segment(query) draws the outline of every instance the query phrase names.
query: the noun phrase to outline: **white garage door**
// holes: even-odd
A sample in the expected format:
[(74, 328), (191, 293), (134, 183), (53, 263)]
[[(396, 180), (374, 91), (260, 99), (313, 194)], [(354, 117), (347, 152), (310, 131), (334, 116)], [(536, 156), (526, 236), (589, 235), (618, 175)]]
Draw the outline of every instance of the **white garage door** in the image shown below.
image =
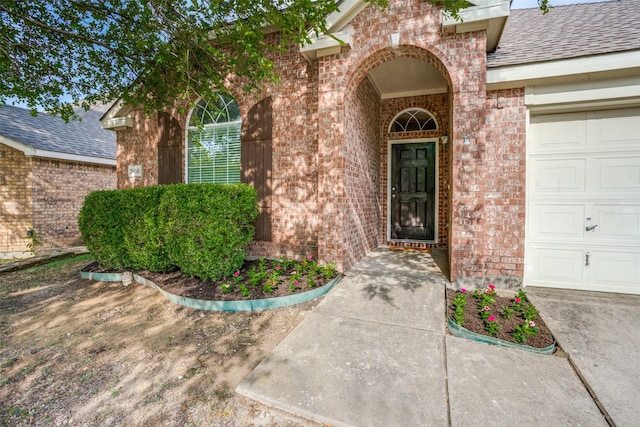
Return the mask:
[(640, 294), (640, 108), (604, 111), (531, 116), (527, 171), (527, 222), (525, 258), (525, 285)]

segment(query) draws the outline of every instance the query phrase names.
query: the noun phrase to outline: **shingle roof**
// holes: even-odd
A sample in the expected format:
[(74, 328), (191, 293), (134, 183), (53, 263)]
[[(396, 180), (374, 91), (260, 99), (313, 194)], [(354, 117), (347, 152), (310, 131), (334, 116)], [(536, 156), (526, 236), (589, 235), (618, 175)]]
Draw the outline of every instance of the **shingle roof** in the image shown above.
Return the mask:
[(606, 2), (579, 4), (553, 7), (546, 16), (538, 9), (511, 10), (499, 47), (495, 52), (487, 55), (487, 64), (488, 68), (587, 56), (640, 49), (640, 0), (615, 0)]
[(72, 120), (66, 123), (60, 118), (43, 113), (33, 117), (28, 109), (3, 104), (0, 108), (0, 135), (36, 149), (76, 155), (109, 159), (116, 159), (116, 139), (114, 133), (101, 128), (100, 118), (103, 113), (97, 108), (86, 112), (82, 111), (77, 112), (81, 120)]

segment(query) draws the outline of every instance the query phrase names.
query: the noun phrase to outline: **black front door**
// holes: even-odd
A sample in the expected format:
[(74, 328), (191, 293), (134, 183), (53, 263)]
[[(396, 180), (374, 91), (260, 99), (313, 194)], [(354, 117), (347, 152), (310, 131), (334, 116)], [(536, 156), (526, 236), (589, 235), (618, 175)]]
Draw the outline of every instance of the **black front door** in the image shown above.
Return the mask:
[(393, 144), (392, 149), (391, 182), (391, 239), (435, 240), (435, 142), (419, 143)]

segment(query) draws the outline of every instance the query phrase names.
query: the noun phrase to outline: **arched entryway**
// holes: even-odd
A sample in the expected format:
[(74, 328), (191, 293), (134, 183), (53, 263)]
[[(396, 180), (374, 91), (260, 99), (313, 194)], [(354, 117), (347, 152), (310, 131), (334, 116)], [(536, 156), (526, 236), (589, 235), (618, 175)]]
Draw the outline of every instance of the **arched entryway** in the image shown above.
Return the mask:
[(412, 46), (402, 46), (378, 51), (364, 61), (349, 76), (344, 101), (345, 180), (347, 239), (347, 253), (362, 254), (379, 245), (408, 248), (447, 248), (449, 241), (451, 158), (448, 144), (451, 131), (452, 92), (450, 76), (442, 62), (432, 52)]

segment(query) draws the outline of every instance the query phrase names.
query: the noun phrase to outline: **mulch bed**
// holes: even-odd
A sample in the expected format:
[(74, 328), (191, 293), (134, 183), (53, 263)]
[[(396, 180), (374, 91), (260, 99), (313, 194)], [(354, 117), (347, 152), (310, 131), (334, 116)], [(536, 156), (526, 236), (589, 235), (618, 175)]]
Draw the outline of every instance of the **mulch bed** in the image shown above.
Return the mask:
[[(158, 273), (145, 270), (132, 272), (152, 281), (163, 290), (172, 294), (200, 300), (231, 301), (262, 299), (286, 296), (309, 291), (326, 284), (334, 278), (326, 279), (321, 275), (312, 275), (308, 273), (302, 275), (293, 293), (290, 288), (290, 277), (294, 268), (289, 268), (280, 274), (278, 282), (274, 288), (273, 292), (265, 292), (262, 282), (256, 286), (249, 285), (246, 279), (242, 281), (251, 292), (251, 296), (243, 296), (237, 284), (232, 286), (232, 291), (228, 293), (222, 293), (221, 285), (229, 283), (233, 284), (233, 278), (227, 278), (218, 281), (204, 280), (186, 276), (180, 270), (164, 273)], [(245, 261), (243, 267), (239, 270), (241, 278), (247, 278), (251, 268), (258, 268), (258, 260)], [(120, 272), (119, 270), (103, 269), (95, 262), (83, 268), (83, 271), (105, 273)], [(272, 261), (268, 261), (267, 276), (274, 271), (275, 265)], [(312, 279), (314, 283), (312, 287), (309, 286), (309, 279)]]
[[(516, 313), (509, 319), (504, 319), (501, 315), (502, 311), (505, 306), (510, 306), (513, 302), (511, 298), (495, 295), (496, 302), (490, 306), (491, 312), (495, 315), (497, 323), (502, 327), (495, 337), (512, 343), (521, 344), (514, 340), (510, 335), (513, 330), (514, 326), (522, 324), (524, 320), (522, 316)], [(484, 328), (484, 323), (479, 314), (479, 310), (477, 306), (477, 301), (469, 294), (467, 300), (463, 327), (468, 330), (483, 335), (488, 335)], [(554, 343), (554, 338), (551, 332), (544, 322), (542, 318), (538, 316), (534, 323), (540, 330), (536, 336), (527, 336), (526, 345), (536, 348), (544, 348), (549, 346)], [(449, 318), (453, 318), (454, 307), (452, 301), (456, 293), (455, 290), (446, 288), (447, 314)]]

